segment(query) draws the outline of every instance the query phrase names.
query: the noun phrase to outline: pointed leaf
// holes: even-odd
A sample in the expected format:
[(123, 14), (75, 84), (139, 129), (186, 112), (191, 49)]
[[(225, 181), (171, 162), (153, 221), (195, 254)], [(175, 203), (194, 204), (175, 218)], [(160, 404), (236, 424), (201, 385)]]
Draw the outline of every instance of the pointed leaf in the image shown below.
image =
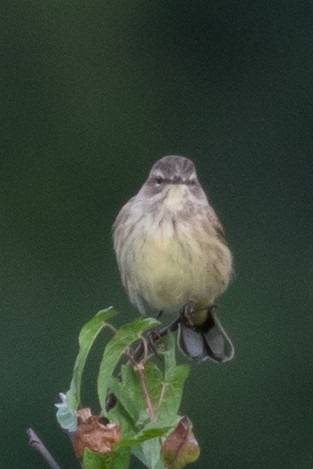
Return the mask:
[[(149, 414), (146, 409), (146, 402), (139, 376), (132, 364), (129, 363), (121, 366), (121, 371), (119, 379), (114, 378), (110, 383), (110, 390), (115, 396), (119, 406), (123, 408), (124, 412), (131, 421), (132, 431), (131, 433), (138, 431), (138, 424), (140, 427), (140, 421), (149, 420)], [(121, 422), (119, 419), (118, 422), (123, 429), (123, 435), (127, 430), (128, 422)], [(109, 418), (114, 420), (114, 418), (111, 411), (107, 414)], [(124, 414), (120, 416), (124, 419)]]
[(106, 414), (105, 403), (106, 396), (112, 379), (112, 375), (119, 361), (128, 348), (141, 337), (143, 333), (152, 328), (157, 326), (159, 322), (153, 318), (146, 317), (146, 318), (137, 319), (132, 322), (121, 327), (114, 336), (108, 343), (105, 349), (100, 365), (98, 377), (98, 395), (100, 404), (104, 413)]
[(165, 352), (163, 352), (165, 369), (165, 377), (166, 379), (168, 373), (173, 369), (176, 367), (176, 342), (174, 334), (169, 332), (167, 335), (166, 339), (167, 339)]
[(82, 327), (79, 337), (79, 352), (76, 359), (74, 367), (72, 380), (70, 385), (70, 389), (67, 394), (67, 402), (68, 406), (71, 411), (76, 411), (80, 402), (80, 393), (82, 376), (87, 357), (93, 343), (100, 332), (106, 324), (106, 321), (118, 313), (110, 307), (108, 309), (100, 311), (89, 321)]
[(188, 417), (184, 416), (180, 421), (172, 433), (167, 437), (162, 446), (161, 453), (162, 460), (166, 463), (166, 467), (170, 467), (172, 469), (181, 469), (198, 459), (200, 452), (199, 445), (192, 431), (192, 424)]
[[(164, 388), (165, 386), (163, 397), (158, 412), (158, 418), (161, 420), (165, 419), (166, 423), (172, 423), (174, 424), (181, 402), (183, 394), (183, 387), (186, 380), (188, 376), (191, 368), (187, 365), (179, 365), (173, 370), (171, 374), (167, 376), (167, 379), (164, 383)], [(173, 422), (170, 420), (174, 418)]]
[(158, 425), (154, 424), (156, 426), (149, 428), (145, 429), (133, 437), (131, 438), (122, 439), (118, 444), (117, 447), (122, 447), (127, 446), (132, 447), (144, 442), (155, 438), (159, 438), (165, 436), (173, 428), (170, 426), (164, 427), (158, 427)]
[(190, 368), (188, 365), (176, 365), (175, 350), (175, 341), (172, 335), (168, 337), (168, 343), (166, 352), (164, 352), (165, 368), (165, 376), (163, 384), (164, 388), (161, 402), (158, 411), (158, 420), (165, 421), (166, 423), (174, 425), (176, 421), (183, 394), (183, 386), (189, 374)]
[(106, 454), (101, 454), (93, 452), (87, 448), (84, 453), (83, 466), (84, 469), (126, 469), (129, 467), (130, 453), (131, 455), (129, 448), (120, 448), (118, 449)]

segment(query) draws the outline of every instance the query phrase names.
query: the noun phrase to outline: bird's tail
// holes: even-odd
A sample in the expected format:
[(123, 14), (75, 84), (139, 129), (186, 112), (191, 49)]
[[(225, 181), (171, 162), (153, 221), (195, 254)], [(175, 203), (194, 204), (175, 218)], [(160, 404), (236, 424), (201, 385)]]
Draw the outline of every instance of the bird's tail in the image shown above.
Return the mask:
[(209, 360), (218, 363), (223, 363), (232, 360), (234, 356), (234, 347), (229, 337), (220, 322), (213, 307), (209, 312), (206, 320), (202, 325), (192, 326), (181, 321), (178, 326), (178, 345), (183, 354), (197, 362), (201, 362)]

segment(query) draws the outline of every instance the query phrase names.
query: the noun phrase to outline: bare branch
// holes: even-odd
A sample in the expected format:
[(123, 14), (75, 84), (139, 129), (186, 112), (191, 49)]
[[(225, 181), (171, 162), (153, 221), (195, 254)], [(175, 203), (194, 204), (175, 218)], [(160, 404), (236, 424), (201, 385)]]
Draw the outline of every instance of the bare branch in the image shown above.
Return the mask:
[(151, 399), (145, 380), (144, 371), (144, 367), (143, 362), (142, 362), (135, 366), (135, 370), (137, 371), (139, 375), (142, 388), (145, 396), (147, 407), (151, 417), (151, 422), (156, 422), (156, 414), (155, 409), (151, 400)]
[(37, 435), (32, 428), (28, 428), (27, 431), (30, 446), (40, 453), (43, 458), (47, 463), (51, 469), (61, 469), (61, 468), (47, 449), (44, 444)]

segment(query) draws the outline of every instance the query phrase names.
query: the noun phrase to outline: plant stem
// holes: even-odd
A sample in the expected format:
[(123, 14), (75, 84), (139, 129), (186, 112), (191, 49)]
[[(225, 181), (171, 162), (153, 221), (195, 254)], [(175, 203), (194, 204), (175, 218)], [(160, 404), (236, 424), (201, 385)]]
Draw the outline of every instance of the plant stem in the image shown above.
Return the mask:
[(136, 366), (136, 370), (138, 371), (141, 383), (145, 397), (148, 410), (151, 416), (151, 420), (152, 422), (156, 422), (156, 414), (155, 409), (151, 400), (147, 386), (145, 381), (144, 372), (144, 368), (142, 363), (140, 363)]
[(29, 439), (29, 443), (31, 447), (38, 451), (45, 460), (51, 469), (61, 469), (61, 468), (47, 449), (44, 444), (37, 435), (32, 428), (28, 428), (27, 430), (27, 434)]

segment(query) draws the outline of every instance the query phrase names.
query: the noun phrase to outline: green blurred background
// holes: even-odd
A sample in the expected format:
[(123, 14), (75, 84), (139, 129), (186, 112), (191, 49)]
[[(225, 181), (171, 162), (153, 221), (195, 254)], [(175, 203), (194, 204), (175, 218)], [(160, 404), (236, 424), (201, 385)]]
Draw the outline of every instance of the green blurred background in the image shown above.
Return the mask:
[[(112, 304), (122, 312), (120, 323), (136, 317), (122, 288), (112, 249), (111, 226), (120, 207), (139, 189), (155, 159), (174, 152), (191, 157), (196, 164), (200, 179), (225, 226), (235, 258), (236, 279), (219, 303), (224, 325), (236, 344), (236, 360), (225, 366), (193, 365), (181, 410), (192, 419), (202, 452), (194, 468), (223, 469), (308, 469), (313, 467), (313, 341), (312, 289), (313, 261), (312, 239), (313, 57), (313, 1), (216, 0), (126, 1), (2, 0), (0, 8), (1, 66), (1, 169), (0, 237), (1, 311), (1, 468), (46, 468), (39, 455), (27, 447), (26, 428), (33, 425), (64, 469), (77, 468), (68, 440), (57, 427), (54, 405), (60, 391), (67, 391), (77, 348), (77, 336), (82, 325), (97, 311)], [(90, 374), (97, 372), (96, 360), (89, 360)]]

